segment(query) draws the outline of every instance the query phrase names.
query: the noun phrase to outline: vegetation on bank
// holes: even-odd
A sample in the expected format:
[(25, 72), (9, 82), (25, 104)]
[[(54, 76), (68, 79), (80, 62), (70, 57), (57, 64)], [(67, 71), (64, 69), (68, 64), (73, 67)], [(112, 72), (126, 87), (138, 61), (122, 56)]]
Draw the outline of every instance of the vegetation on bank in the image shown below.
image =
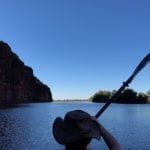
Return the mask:
[[(126, 89), (118, 96), (119, 97), (112, 102), (119, 103), (137, 104), (143, 104), (150, 103), (150, 91), (149, 89), (146, 93), (142, 92), (139, 92), (139, 93), (132, 89), (126, 88), (128, 89)], [(115, 90), (111, 91), (108, 91), (102, 90), (100, 91), (99, 91), (96, 93), (91, 97), (90, 98), (91, 101), (94, 102), (107, 102), (108, 99), (116, 92)]]

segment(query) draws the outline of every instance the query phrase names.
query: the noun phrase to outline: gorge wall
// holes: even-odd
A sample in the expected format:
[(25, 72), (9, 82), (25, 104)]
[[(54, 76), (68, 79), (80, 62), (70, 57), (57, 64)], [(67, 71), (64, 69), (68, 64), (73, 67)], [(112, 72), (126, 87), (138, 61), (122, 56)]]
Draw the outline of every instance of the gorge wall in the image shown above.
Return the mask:
[(34, 76), (33, 71), (31, 67), (25, 65), (23, 61), (13, 52), (8, 44), (2, 41), (0, 41), (0, 107), (13, 105), (16, 104), (34, 102), (48, 102), (52, 101), (52, 94), (49, 87), (41, 82), (39, 79)]

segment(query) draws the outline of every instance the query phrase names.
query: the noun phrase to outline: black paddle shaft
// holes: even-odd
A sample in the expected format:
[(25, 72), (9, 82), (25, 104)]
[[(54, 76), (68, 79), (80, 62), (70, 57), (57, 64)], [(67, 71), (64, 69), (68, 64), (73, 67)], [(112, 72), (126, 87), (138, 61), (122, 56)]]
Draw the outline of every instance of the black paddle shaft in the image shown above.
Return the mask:
[(146, 55), (136, 68), (132, 74), (127, 80), (126, 82), (123, 82), (123, 84), (113, 96), (105, 103), (103, 107), (99, 110), (95, 116), (97, 118), (102, 114), (111, 103), (113, 100), (117, 99), (117, 98), (125, 88), (125, 86), (126, 88), (133, 79), (142, 69), (143, 68), (144, 68), (147, 63), (150, 62), (150, 53)]

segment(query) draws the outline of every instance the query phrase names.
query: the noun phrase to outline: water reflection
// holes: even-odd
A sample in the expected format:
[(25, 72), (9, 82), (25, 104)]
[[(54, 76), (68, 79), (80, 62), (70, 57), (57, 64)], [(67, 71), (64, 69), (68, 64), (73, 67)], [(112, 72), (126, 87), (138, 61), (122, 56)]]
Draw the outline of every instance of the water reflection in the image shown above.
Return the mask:
[[(25, 112), (19, 111), (19, 108), (13, 108), (15, 109), (10, 109), (0, 110), (0, 143), (4, 143), (2, 144), (0, 144), (0, 148), (1, 150), (6, 149), (20, 149), (21, 147), (20, 141), (22, 141), (23, 143), (24, 137), (24, 136), (28, 137), (28, 132), (27, 132), (29, 128), (28, 120), (27, 116), (28, 116)], [(23, 116), (25, 117), (22, 117)]]
[(12, 140), (10, 136), (8, 135), (11, 134), (12, 128), (11, 130), (12, 122), (9, 117), (11, 117), (7, 115), (9, 114), (0, 114), (1, 118), (0, 123), (1, 121), (0, 126), (0, 143), (4, 143), (2, 144), (0, 144), (0, 149), (8, 149), (9, 143), (12, 143)]

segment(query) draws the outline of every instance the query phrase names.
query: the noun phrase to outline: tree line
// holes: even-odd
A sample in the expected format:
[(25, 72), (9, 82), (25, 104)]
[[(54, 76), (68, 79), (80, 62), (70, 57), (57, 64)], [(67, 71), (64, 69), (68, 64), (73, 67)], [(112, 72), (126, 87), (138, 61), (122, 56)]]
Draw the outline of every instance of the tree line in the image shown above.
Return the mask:
[[(136, 92), (135, 90), (128, 88), (124, 90), (123, 90), (121, 94), (119, 95), (117, 99), (113, 100), (113, 102), (118, 103), (122, 103), (137, 104), (141, 104), (150, 103), (150, 91), (149, 89), (146, 93), (142, 92)], [(101, 90), (97, 92), (92, 96), (91, 95), (90, 100), (93, 102), (107, 102), (107, 100), (117, 91), (115, 90), (111, 91)]]

